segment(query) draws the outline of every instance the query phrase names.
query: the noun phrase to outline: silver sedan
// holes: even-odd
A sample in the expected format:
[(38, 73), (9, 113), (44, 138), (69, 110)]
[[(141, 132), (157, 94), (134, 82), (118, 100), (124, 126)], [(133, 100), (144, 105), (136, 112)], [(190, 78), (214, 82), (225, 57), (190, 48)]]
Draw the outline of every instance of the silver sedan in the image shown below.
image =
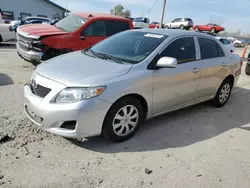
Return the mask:
[(229, 99), (232, 90), (241, 72), (241, 61), (239, 56), (228, 51), (220, 42), (210, 35), (195, 32), (183, 31), (176, 31), (161, 29), (142, 30), (132, 30), (119, 33), (87, 49), (63, 55), (52, 59), (39, 65), (34, 72), (29, 83), (24, 86), (25, 100), (25, 113), (35, 124), (50, 132), (64, 137), (77, 138), (101, 135), (114, 142), (120, 142), (128, 139), (136, 133), (145, 120), (172, 111), (210, 100), (215, 107), (223, 107)]

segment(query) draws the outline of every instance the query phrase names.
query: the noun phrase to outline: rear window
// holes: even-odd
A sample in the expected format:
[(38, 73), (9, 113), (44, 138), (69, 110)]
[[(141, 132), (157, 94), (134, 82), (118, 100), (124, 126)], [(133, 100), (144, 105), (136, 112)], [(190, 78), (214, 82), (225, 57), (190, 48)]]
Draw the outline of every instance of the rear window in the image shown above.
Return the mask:
[(191, 21), (193, 20), (189, 18), (185, 18), (184, 21)]
[(70, 15), (61, 20), (55, 24), (55, 28), (56, 27), (64, 31), (69, 32), (73, 32), (77, 30), (83, 26), (88, 20), (87, 18), (84, 18), (80, 16), (74, 14), (70, 14)]

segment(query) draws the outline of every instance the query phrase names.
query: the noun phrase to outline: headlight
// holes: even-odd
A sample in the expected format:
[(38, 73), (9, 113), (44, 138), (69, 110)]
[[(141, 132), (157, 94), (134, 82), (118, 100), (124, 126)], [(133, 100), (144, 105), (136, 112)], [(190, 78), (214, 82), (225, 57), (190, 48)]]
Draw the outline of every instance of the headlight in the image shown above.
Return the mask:
[(91, 87), (87, 88), (67, 88), (61, 91), (57, 96), (55, 100), (55, 102), (62, 103), (70, 103), (79, 101), (87, 99), (98, 96), (99, 95), (105, 90), (105, 87)]

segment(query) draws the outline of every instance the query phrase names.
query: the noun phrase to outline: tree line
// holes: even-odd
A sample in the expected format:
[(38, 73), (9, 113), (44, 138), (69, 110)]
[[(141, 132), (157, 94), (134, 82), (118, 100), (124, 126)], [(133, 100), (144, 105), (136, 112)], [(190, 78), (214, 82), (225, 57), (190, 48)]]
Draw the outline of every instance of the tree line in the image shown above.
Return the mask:
[(122, 17), (131, 17), (131, 11), (129, 9), (125, 9), (124, 6), (123, 6), (119, 4), (120, 5), (116, 5), (113, 9), (110, 10), (110, 14)]

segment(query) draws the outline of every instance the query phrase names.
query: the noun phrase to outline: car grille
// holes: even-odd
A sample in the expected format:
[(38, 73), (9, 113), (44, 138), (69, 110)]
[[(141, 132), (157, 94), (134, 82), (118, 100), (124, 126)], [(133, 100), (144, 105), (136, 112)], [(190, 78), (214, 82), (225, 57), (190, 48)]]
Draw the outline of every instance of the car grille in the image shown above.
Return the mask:
[(46, 88), (46, 87), (39, 85), (36, 86), (38, 87), (34, 88), (32, 84), (30, 84), (30, 88), (33, 93), (38, 96), (42, 98), (43, 98), (52, 90), (50, 88)]
[(32, 41), (34, 41), (34, 39), (28, 38), (23, 36), (18, 33), (17, 34), (17, 41), (21, 49), (25, 51), (29, 51), (30, 48), (32, 48)]

